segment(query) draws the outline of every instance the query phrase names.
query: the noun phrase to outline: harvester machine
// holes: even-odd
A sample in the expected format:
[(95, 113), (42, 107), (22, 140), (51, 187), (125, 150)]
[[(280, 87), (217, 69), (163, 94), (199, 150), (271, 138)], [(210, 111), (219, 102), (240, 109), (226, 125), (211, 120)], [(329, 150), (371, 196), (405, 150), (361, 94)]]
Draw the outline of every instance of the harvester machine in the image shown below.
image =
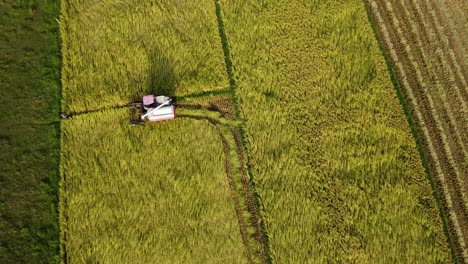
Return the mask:
[(177, 116), (176, 115), (175, 106), (173, 98), (164, 95), (158, 96), (151, 95), (147, 95), (143, 97), (142, 102), (135, 102), (128, 105), (131, 109), (130, 114), (130, 121), (131, 125), (142, 125), (147, 122), (155, 122), (173, 119)]

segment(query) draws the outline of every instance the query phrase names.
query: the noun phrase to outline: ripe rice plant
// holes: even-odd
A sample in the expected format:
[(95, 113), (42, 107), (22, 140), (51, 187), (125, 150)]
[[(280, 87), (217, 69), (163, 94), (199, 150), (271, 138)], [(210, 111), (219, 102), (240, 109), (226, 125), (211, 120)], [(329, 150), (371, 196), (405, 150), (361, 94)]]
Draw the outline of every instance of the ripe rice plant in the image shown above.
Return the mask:
[(338, 1), (244, 1), (222, 0), (222, 7), (237, 86), (240, 111), (246, 122), (245, 126), (251, 170), (255, 179), (270, 246), (271, 257), (274, 263), (303, 263), (309, 261), (315, 263), (341, 262), (364, 263), (449, 263), (451, 259), (438, 210), (407, 122), (394, 90), (383, 59), (368, 20), (363, 2), (358, 0)]
[(152, 124), (141, 127), (130, 127), (127, 118), (128, 110), (108, 110), (75, 117), (62, 123), (62, 147), (60, 209), (62, 256), (67, 263), (87, 262), (118, 263), (246, 263), (245, 250), (242, 244), (233, 198), (226, 176), (222, 142), (216, 128), (205, 121), (178, 118), (172, 121)]
[(92, 0), (80, 1), (61, 1), (61, 31), (63, 64), (62, 71), (63, 93), (63, 111), (73, 113), (119, 105), (124, 105), (149, 93), (173, 95), (184, 95), (197, 92), (219, 90), (228, 87), (221, 45), (219, 39), (213, 2), (209, 0), (195, 1), (143, 1), (133, 0), (129, 1), (109, 0), (96, 1)]

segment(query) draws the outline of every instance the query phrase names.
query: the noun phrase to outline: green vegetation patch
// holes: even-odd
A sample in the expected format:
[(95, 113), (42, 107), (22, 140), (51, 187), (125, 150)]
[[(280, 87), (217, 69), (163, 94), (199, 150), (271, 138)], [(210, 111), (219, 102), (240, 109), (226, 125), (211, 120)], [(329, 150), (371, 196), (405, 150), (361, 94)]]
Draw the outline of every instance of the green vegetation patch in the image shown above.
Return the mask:
[(58, 156), (59, 144), (58, 119), (60, 87), (59, 62), (58, 24), (55, 19), (59, 10), (57, 1), (0, 1), (0, 8), (0, 263), (59, 263), (59, 229), (56, 210), (58, 183)]

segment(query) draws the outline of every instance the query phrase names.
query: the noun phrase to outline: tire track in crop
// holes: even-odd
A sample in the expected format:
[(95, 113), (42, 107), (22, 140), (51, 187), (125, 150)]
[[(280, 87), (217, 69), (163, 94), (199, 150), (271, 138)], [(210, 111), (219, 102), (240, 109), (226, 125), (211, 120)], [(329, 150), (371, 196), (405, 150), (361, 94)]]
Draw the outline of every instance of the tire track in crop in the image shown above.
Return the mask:
[[(428, 83), (435, 83), (432, 87), (430, 84), (425, 92), (427, 96), (432, 96), (431, 100), (434, 101), (435, 107), (440, 107), (435, 113), (441, 113), (441, 119), (442, 129), (439, 133), (448, 135), (447, 140), (443, 142), (445, 151), (448, 157), (450, 165), (454, 170), (461, 198), (465, 205), (465, 209), (464, 213), (467, 214), (466, 210), (468, 202), (466, 194), (466, 183), (462, 176), (468, 173), (465, 168), (458, 166), (467, 160), (466, 148), (462, 142), (462, 138), (460, 134), (460, 126), (453, 115), (453, 106), (457, 103), (453, 101), (449, 102), (450, 98), (448, 100), (445, 90), (449, 90), (451, 86), (447, 81), (440, 69), (436, 73), (437, 64), (430, 61), (429, 57), (435, 54), (428, 54), (425, 50), (431, 50), (423, 46), (424, 40), (420, 40), (425, 37), (426, 29), (419, 24), (420, 27), (418, 31), (415, 26), (416, 23), (412, 20), (412, 17), (418, 17), (414, 14), (410, 14), (406, 6), (400, 2), (401, 5), (395, 4), (396, 12), (391, 11), (401, 21), (404, 28), (412, 28), (412, 31), (405, 30), (406, 35), (410, 36), (417, 44), (413, 53), (417, 53), (416, 58), (420, 58), (420, 65), (425, 65), (422, 70), (425, 72), (425, 80), (428, 80)], [(434, 85), (437, 89), (431, 89)], [(461, 123), (462, 131), (464, 126)]]
[[(261, 221), (258, 216), (257, 207), (258, 207), (255, 201), (255, 194), (249, 180), (245, 155), (238, 127), (232, 126), (230, 130), (230, 133), (235, 141), (236, 149), (240, 164), (240, 180), (242, 184), (243, 194), (250, 217), (250, 223), (254, 230), (254, 238), (257, 243), (259, 255), (261, 263), (268, 263), (264, 241), (264, 232), (261, 225)], [(220, 134), (222, 140), (225, 145), (225, 153), (229, 154), (229, 144), (223, 134), (217, 126), (221, 124), (219, 120), (202, 115), (198, 116), (180, 114), (177, 116), (199, 119), (206, 119), (210, 121), (210, 123), (216, 126)], [(249, 259), (252, 264), (252, 252), (251, 254), (247, 236), (245, 221), (240, 210), (240, 205), (236, 204), (236, 211), (239, 209), (238, 217), (240, 225), (244, 227), (241, 228), (241, 233), (245, 242), (246, 250), (248, 251)], [(232, 190), (235, 191), (235, 185), (231, 175), (230, 182), (230, 186), (232, 186)], [(182, 105), (183, 108), (194, 109), (189, 105)], [(230, 163), (229, 165), (229, 172), (230, 170)], [(206, 108), (206, 109), (211, 111), (210, 109)], [(221, 113), (219, 111), (214, 111)]]
[(432, 171), (436, 173), (437, 184), (443, 193), (442, 202), (444, 208), (448, 215), (450, 220), (448, 224), (452, 234), (457, 240), (456, 252), (462, 257), (463, 251), (466, 247), (460, 226), (466, 226), (466, 219), (463, 214), (457, 215), (463, 206), (457, 198), (453, 199), (452, 195), (456, 195), (454, 184), (451, 179), (447, 178), (446, 172), (450, 170), (447, 164), (446, 158), (441, 151), (441, 140), (437, 133), (434, 133), (435, 121), (422, 113), (430, 113), (432, 110), (427, 108), (428, 101), (418, 89), (410, 89), (413, 87), (418, 87), (418, 83), (415, 80), (416, 74), (412, 71), (411, 62), (408, 61), (407, 52), (405, 47), (401, 48), (401, 43), (394, 43), (394, 40), (399, 40), (400, 36), (386, 26), (387, 25), (392, 26), (392, 18), (385, 11), (383, 7), (385, 3), (379, 5), (375, 0), (367, 0), (368, 5), (370, 6), (371, 16), (378, 26), (378, 30), (383, 39), (390, 56), (397, 70), (396, 74), (404, 90), (405, 95), (409, 98), (412, 105), (412, 111), (419, 126), (419, 132), (423, 135), (424, 141), (423, 146), (428, 154), (430, 154)]
[(237, 216), (239, 222), (239, 226), (242, 239), (246, 252), (247, 258), (249, 263), (253, 263), (252, 254), (249, 243), (248, 238), (247, 226), (240, 206), (240, 202), (238, 197), (236, 196), (234, 183), (231, 170), (230, 153), (230, 149), (229, 144), (224, 136), (221, 131), (217, 128), (220, 135), (222, 141), (225, 155), (225, 162), (226, 174), (228, 179), (229, 185), (233, 194), (235, 202), (235, 208)]
[(244, 156), (242, 142), (240, 136), (239, 129), (234, 127), (231, 131), (234, 137), (237, 147), (237, 151), (240, 158), (241, 165), (242, 171), (242, 181), (245, 192), (246, 199), (248, 208), (251, 215), (251, 220), (252, 224), (255, 228), (255, 237), (260, 246), (259, 250), (262, 260), (262, 264), (267, 262), (265, 250), (263, 240), (262, 229), (260, 224), (260, 220), (257, 215), (257, 207), (254, 201), (254, 194), (251, 185), (247, 176), (246, 163)]
[(237, 217), (239, 223), (239, 227), (241, 236), (245, 249), (247, 258), (250, 263), (254, 263), (252, 258), (252, 254), (251, 249), (249, 244), (247, 227), (246, 222), (242, 213), (240, 202), (235, 189), (235, 185), (232, 174), (230, 148), (229, 144), (227, 140), (219, 128), (219, 121), (213, 118), (205, 116), (201, 116), (186, 115), (182, 114), (177, 117), (190, 118), (198, 120), (207, 120), (213, 125), (214, 125), (218, 132), (223, 145), (223, 149), (225, 156), (225, 168), (226, 174), (230, 188), (234, 198), (235, 209)]

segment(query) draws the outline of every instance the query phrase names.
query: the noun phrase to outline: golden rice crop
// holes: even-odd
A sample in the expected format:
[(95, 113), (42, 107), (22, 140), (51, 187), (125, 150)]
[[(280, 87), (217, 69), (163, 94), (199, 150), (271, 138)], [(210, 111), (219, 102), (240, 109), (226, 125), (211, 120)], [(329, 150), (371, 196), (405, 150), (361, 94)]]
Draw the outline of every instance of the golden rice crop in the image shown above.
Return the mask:
[[(61, 252), (65, 262), (138, 263), (238, 263), (247, 261), (242, 239), (253, 241), (250, 237), (240, 238), (238, 215), (249, 217), (244, 202), (239, 200), (237, 181), (230, 187), (226, 164), (231, 164), (233, 172), (239, 174), (233, 148), (230, 157), (223, 155), (224, 142), (219, 129), (205, 120), (193, 120), (185, 118), (141, 127), (130, 127), (127, 109), (113, 109), (84, 114), (62, 122), (61, 186), (60, 195)], [(62, 72), (63, 90), (63, 110), (70, 113), (83, 112), (123, 105), (149, 93), (181, 96), (221, 91), (228, 87), (227, 79), (214, 9), (214, 3), (210, 1), (105, 1), (62, 1), (61, 29), (63, 62)], [(253, 231), (247, 225), (245, 231), (248, 237)]]
[(232, 196), (226, 176), (223, 148), (217, 129), (206, 121), (179, 118), (172, 121), (152, 124), (141, 127), (130, 127), (127, 120), (128, 110), (122, 109), (99, 112), (75, 117), (62, 123), (62, 141), (60, 211), (62, 255), (67, 263), (97, 262), (106, 263), (238, 263), (246, 261)]
[(336, 1), (246, 1), (222, 0), (222, 7), (234, 68), (241, 113), (246, 122), (245, 128), (252, 171), (260, 198), (272, 258), (274, 263), (338, 263), (342, 262), (365, 263), (419, 263), (450, 262), (450, 252), (444, 235), (440, 217), (414, 141), (367, 18), (363, 2), (358, 0)]
[(190, 93), (225, 89), (228, 85), (221, 46), (219, 38), (213, 2), (208, 0), (196, 1), (145, 1), (133, 0), (129, 1), (113, 0), (92, 1), (62, 0), (61, 5), (62, 13), (60, 19), (61, 27), (63, 64), (62, 71), (63, 93), (63, 112), (77, 112), (125, 104), (149, 93), (175, 95), (185, 95)]
[[(225, 120), (220, 113), (198, 109), (182, 109), (182, 117), (172, 121), (130, 128), (126, 110), (111, 110), (78, 116), (62, 123), (61, 199), (62, 253), (67, 262), (216, 263), (265, 262), (267, 253), (275, 263), (301, 263), (308, 262), (405, 263), (448, 262), (450, 258), (440, 219), (412, 137), (375, 41), (361, 1), (246, 1), (222, 0), (221, 4), (229, 45), (233, 67), (226, 67), (230, 75), (233, 69), (237, 85), (231, 80), (231, 88), (236, 88), (242, 120)], [(218, 32), (213, 1), (62, 1), (61, 27), (63, 47), (63, 109), (68, 112), (79, 112), (125, 104), (147, 93), (162, 93), (173, 95), (207, 94), (211, 91), (224, 91), (229, 85)], [(245, 176), (246, 166), (239, 140), (233, 136), (243, 120), (251, 172), (256, 184), (261, 211), (257, 218)], [(260, 220), (264, 224), (266, 240), (259, 233)], [(202, 120), (197, 121), (183, 118), (191, 115)], [(217, 121), (218, 125), (211, 124), (202, 117)], [(211, 106), (200, 99), (199, 107)]]

